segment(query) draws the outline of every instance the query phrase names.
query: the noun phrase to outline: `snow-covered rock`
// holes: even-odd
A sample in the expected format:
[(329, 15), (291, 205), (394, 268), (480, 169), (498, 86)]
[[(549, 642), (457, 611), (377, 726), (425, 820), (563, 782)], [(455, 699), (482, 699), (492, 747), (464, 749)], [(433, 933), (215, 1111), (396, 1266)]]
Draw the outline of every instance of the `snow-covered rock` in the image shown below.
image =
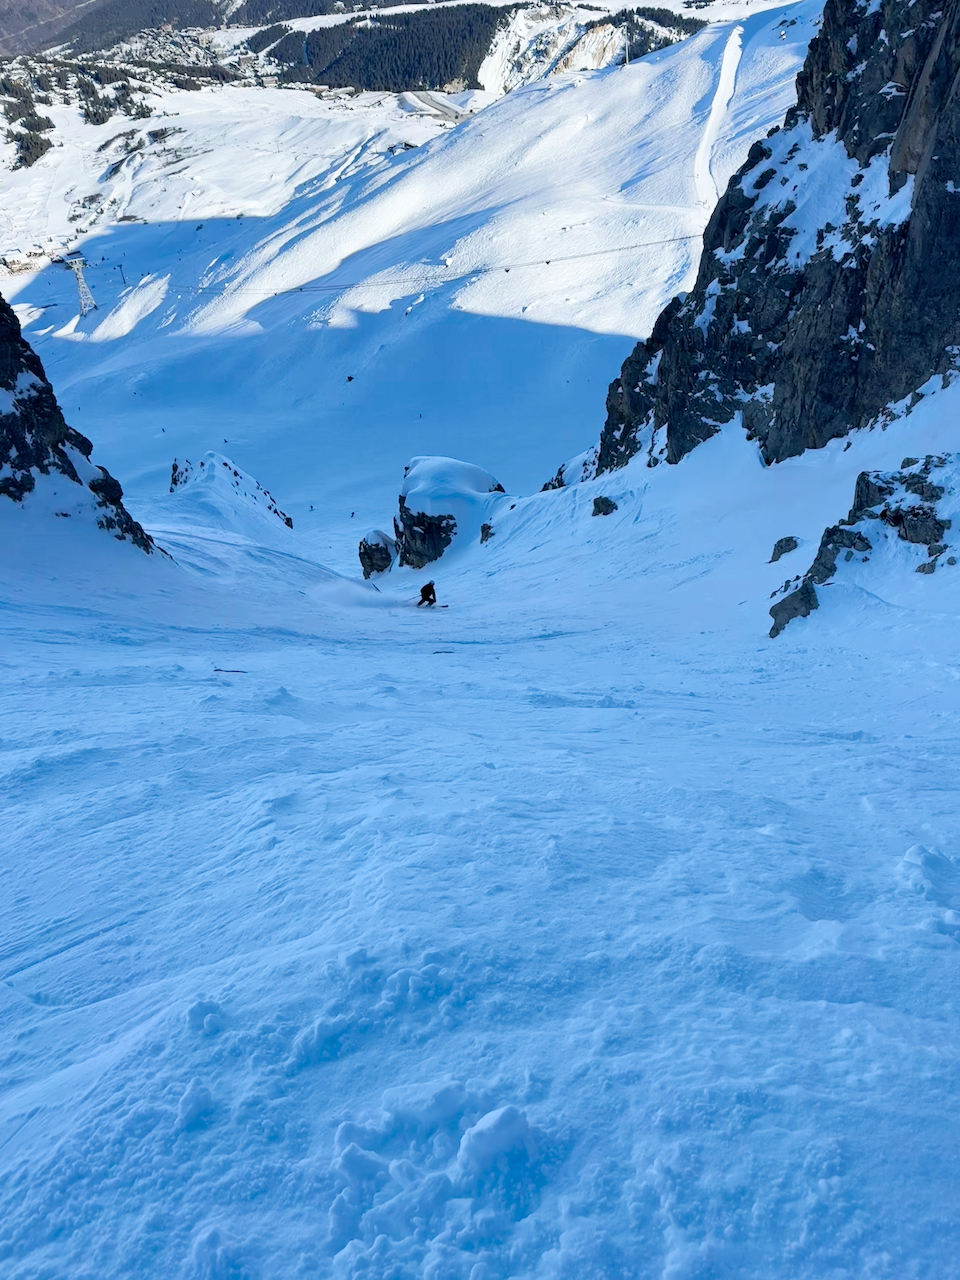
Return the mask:
[(405, 479), (399, 499), (399, 517), (394, 519), (400, 564), (420, 568), (438, 559), (451, 544), (455, 536), (469, 542), (481, 536), (481, 528), (500, 498), (490, 496), (504, 494), (504, 489), (492, 475), (479, 467), (446, 457), (417, 457), (405, 468)]
[[(898, 472), (861, 472), (857, 479), (853, 502), (847, 517), (824, 531), (813, 563), (803, 576), (786, 580), (777, 595), (781, 596), (769, 611), (772, 618), (771, 637), (776, 637), (791, 620), (807, 616), (820, 606), (816, 588), (831, 582), (850, 565), (850, 572), (867, 581), (878, 573), (911, 571), (925, 575), (933, 574), (941, 565), (950, 570), (958, 563), (947, 534), (960, 524), (960, 466), (953, 455), (928, 455), (922, 460), (905, 457)], [(860, 569), (873, 559), (871, 571)]]
[(364, 578), (368, 579), (375, 573), (382, 573), (390, 568), (397, 554), (397, 543), (390, 535), (381, 530), (374, 529), (367, 533), (360, 541), (358, 551)]
[(625, 12), (599, 16), (596, 7), (554, 5), (519, 6), (510, 12), (497, 30), (477, 77), (484, 90), (500, 95), (549, 76), (574, 71), (591, 71), (623, 63), (630, 59), (684, 39), (698, 24), (696, 19), (678, 17), (672, 25)]
[(264, 526), (270, 532), (276, 532), (282, 527), (293, 529), (293, 521), (278, 506), (270, 493), (253, 477), (238, 468), (230, 459), (219, 453), (207, 452), (195, 466), (189, 460), (173, 462), (169, 493), (176, 495), (175, 509), (182, 514), (190, 512), (198, 524), (238, 533), (261, 532)]

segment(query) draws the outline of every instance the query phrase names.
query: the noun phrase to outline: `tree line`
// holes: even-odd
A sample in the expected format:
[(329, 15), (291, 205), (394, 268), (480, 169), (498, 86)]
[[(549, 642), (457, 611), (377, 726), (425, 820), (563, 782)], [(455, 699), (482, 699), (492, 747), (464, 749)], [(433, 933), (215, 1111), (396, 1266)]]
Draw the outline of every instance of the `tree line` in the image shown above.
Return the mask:
[(379, 14), (376, 19), (355, 20), (305, 33), (290, 31), (271, 50), (271, 57), (286, 67), (281, 78), (288, 82), (324, 83), (329, 86), (396, 92), (435, 88), (455, 83), (478, 88), (478, 73), (497, 28), (507, 11), (478, 3), (407, 13)]

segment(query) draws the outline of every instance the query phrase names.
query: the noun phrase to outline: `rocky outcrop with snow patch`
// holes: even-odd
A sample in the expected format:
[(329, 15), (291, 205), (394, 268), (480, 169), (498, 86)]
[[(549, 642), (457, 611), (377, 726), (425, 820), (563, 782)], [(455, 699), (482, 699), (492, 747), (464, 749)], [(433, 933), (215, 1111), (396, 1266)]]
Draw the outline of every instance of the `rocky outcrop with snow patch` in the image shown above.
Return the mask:
[(593, 475), (621, 465), (643, 450), (650, 463), (674, 463), (737, 417), (770, 464), (882, 420), (933, 376), (951, 376), (960, 353), (960, 15), (960, 0), (873, 0), (869, 3), (830, 0), (798, 81), (798, 103), (781, 128), (756, 144), (720, 201), (706, 230), (698, 280), (690, 296), (674, 299), (660, 316), (649, 339), (637, 346), (608, 392), (608, 418), (592, 465)]
[(361, 539), (358, 550), (364, 579), (368, 579), (374, 574), (386, 572), (392, 565), (397, 553), (397, 543), (390, 535), (380, 530), (372, 530)]
[[(481, 538), (481, 529), (497, 502), (495, 495), (504, 495), (504, 489), (491, 474), (479, 467), (450, 458), (429, 456), (414, 458), (406, 468), (404, 482), (399, 499), (399, 514), (394, 520), (396, 554), (399, 564), (419, 569), (436, 560), (450, 547), (455, 538), (468, 541)], [(368, 536), (360, 545), (360, 557), (366, 578), (371, 549)]]
[(4, 299), (0, 298), (0, 496), (16, 503), (45, 503), (52, 517), (94, 520), (97, 526), (122, 541), (129, 541), (148, 554), (155, 549), (153, 540), (129, 514), (123, 504), (121, 485), (102, 467), (91, 463), (92, 444), (87, 438), (67, 425), (39, 358), (23, 338), (17, 317)]
[(588, 6), (533, 5), (510, 10), (493, 40), (477, 76), (483, 89), (499, 95), (548, 76), (566, 72), (594, 70), (623, 63), (628, 56), (632, 60), (681, 40), (705, 24), (694, 18), (670, 14), (662, 9), (623, 11), (617, 14), (600, 16)]
[(898, 560), (899, 566), (926, 575), (933, 574), (941, 564), (951, 569), (957, 562), (948, 536), (960, 523), (956, 495), (960, 487), (957, 462), (951, 455), (928, 456), (923, 460), (905, 458), (898, 472), (861, 472), (856, 483), (853, 504), (846, 518), (824, 531), (814, 561), (804, 575), (786, 581), (775, 595), (781, 596), (769, 611), (773, 621), (769, 636), (776, 637), (794, 618), (807, 616), (820, 605), (815, 587), (834, 581), (841, 565), (866, 564), (872, 557)]

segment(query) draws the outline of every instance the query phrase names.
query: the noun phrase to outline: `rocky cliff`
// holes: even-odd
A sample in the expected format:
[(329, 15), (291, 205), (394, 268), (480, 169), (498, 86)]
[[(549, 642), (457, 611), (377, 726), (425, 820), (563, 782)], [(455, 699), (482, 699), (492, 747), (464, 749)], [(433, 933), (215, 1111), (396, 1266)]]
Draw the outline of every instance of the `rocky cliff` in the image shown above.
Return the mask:
[(62, 518), (92, 516), (98, 526), (120, 540), (129, 540), (147, 554), (154, 550), (153, 540), (123, 507), (121, 486), (104, 468), (91, 463), (92, 442), (66, 424), (40, 360), (22, 336), (19, 323), (9, 304), (0, 296), (0, 497), (20, 504), (39, 491), (43, 477), (51, 482), (43, 485), (51, 501), (51, 514)]
[(882, 420), (931, 380), (954, 376), (960, 345), (960, 0), (830, 0), (798, 81), (798, 102), (782, 127), (757, 144), (721, 199), (706, 229), (698, 277), (691, 295), (673, 300), (659, 318), (649, 339), (637, 345), (608, 393), (606, 426), (585, 474), (602, 474), (645, 450), (649, 464), (675, 463), (737, 416), (769, 464)]

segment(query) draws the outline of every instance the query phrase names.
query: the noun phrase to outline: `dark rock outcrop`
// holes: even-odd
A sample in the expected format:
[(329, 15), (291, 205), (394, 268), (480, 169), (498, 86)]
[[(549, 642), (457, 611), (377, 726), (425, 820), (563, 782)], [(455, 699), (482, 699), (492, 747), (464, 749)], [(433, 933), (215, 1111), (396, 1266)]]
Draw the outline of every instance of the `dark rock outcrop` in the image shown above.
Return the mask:
[(457, 526), (456, 518), (451, 514), (429, 515), (422, 512), (412, 512), (402, 494), (399, 498), (399, 518), (394, 517), (394, 523), (399, 564), (419, 568), (438, 559), (452, 542)]
[(359, 545), (358, 552), (364, 579), (369, 579), (373, 574), (385, 572), (390, 568), (397, 553), (397, 545), (393, 538), (378, 529), (364, 536)]
[(605, 496), (594, 497), (593, 504), (592, 517), (610, 515), (618, 509), (617, 503)]
[[(445, 456), (417, 456), (405, 467), (403, 488), (398, 498), (398, 514), (393, 521), (395, 537), (392, 541), (399, 565), (419, 569), (439, 559), (457, 536), (467, 544), (478, 538), (485, 543), (494, 533), (493, 516), (505, 491), (493, 475), (478, 466)], [(380, 541), (387, 536), (377, 533), (376, 538)]]
[(769, 464), (876, 422), (910, 399), (932, 376), (953, 377), (960, 346), (960, 90), (960, 0), (886, 0), (869, 5), (849, 0), (828, 0), (820, 33), (812, 43), (797, 85), (799, 100), (782, 127), (755, 145), (721, 199), (706, 229), (698, 279), (690, 296), (670, 302), (646, 342), (639, 343), (610, 389), (594, 474), (622, 465), (643, 449), (650, 465), (677, 462), (737, 415)]
[(23, 338), (17, 317), (4, 299), (0, 298), (0, 478), (0, 496), (20, 503), (36, 489), (38, 477), (54, 474), (92, 494), (96, 501), (92, 505), (97, 525), (120, 540), (128, 540), (148, 554), (156, 548), (153, 540), (123, 506), (121, 485), (102, 467), (90, 463), (92, 444), (86, 437), (67, 425), (38, 356)]
[(773, 563), (779, 561), (783, 555), (788, 554), (797, 549), (799, 544), (797, 539), (792, 536), (786, 536), (777, 540), (773, 548), (769, 563)]
[[(781, 598), (769, 610), (773, 623), (769, 634), (774, 639), (793, 618), (808, 616), (819, 604), (815, 588), (832, 580), (836, 574), (841, 553), (846, 563), (859, 556), (864, 563), (878, 539), (890, 536), (886, 530), (895, 530), (898, 540), (927, 548), (928, 559), (916, 566), (916, 572), (927, 575), (935, 572), (938, 559), (950, 548), (943, 539), (953, 522), (934, 506), (948, 494), (947, 486), (931, 481), (931, 473), (949, 467), (950, 457), (929, 455), (922, 462), (908, 457), (898, 473), (862, 473), (857, 477), (853, 504), (846, 519), (824, 531), (813, 563), (802, 577), (784, 582)], [(916, 503), (918, 493), (926, 498), (926, 503)]]
[(774, 605), (769, 611), (773, 619), (773, 625), (769, 633), (771, 638), (776, 638), (789, 622), (798, 617), (806, 617), (820, 606), (814, 587), (810, 582), (804, 581), (799, 588)]

